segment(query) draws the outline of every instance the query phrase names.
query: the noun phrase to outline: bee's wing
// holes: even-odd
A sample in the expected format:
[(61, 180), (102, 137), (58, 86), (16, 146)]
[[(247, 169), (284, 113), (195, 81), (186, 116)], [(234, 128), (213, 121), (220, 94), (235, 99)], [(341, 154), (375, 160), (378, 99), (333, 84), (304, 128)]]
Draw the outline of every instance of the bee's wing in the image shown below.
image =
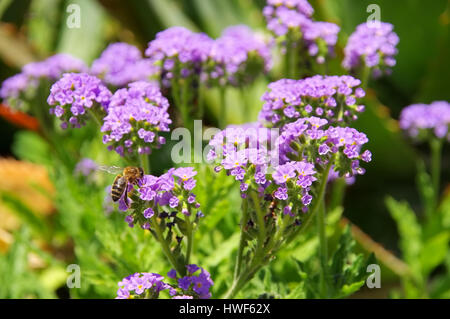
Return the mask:
[(101, 165), (97, 168), (100, 170), (105, 171), (111, 174), (118, 174), (122, 172), (123, 170), (123, 168), (122, 167), (112, 166)]

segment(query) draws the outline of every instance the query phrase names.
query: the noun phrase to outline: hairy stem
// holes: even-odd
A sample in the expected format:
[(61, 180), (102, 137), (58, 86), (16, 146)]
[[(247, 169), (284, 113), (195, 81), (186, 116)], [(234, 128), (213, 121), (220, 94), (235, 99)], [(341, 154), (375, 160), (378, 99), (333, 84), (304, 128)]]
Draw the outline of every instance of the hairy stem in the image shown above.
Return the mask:
[(185, 220), (187, 227), (187, 245), (186, 252), (185, 263), (187, 266), (190, 262), (190, 257), (192, 252), (193, 244), (193, 227), (191, 222), (190, 221), (189, 216), (186, 216)]
[(140, 154), (139, 156), (141, 168), (144, 170), (144, 174), (149, 174), (151, 173), (150, 169), (150, 165), (149, 158), (148, 154)]
[(163, 251), (165, 255), (169, 260), (171, 264), (181, 276), (184, 276), (186, 271), (184, 266), (178, 263), (174, 255), (173, 255), (167, 242), (164, 238), (162, 231), (158, 223), (156, 216), (150, 219), (150, 224), (153, 229), (155, 232), (155, 236), (157, 240), (161, 245)]
[(433, 211), (436, 210), (438, 205), (440, 192), (440, 180), (441, 160), (442, 144), (442, 140), (435, 138), (430, 141), (431, 155), (431, 177), (433, 188), (433, 203), (432, 207)]
[(371, 72), (371, 68), (366, 66), (363, 67), (360, 78), (362, 83), (361, 84), (362, 89), (363, 89), (365, 92), (368, 86), (369, 81)]
[(328, 252), (326, 232), (326, 222), (325, 205), (323, 200), (322, 200), (316, 215), (317, 226), (317, 230), (319, 239), (319, 244), (320, 266), (320, 288), (322, 297), (328, 297), (327, 277), (328, 271)]
[(242, 207), (243, 215), (241, 221), (241, 234), (239, 246), (236, 259), (236, 262), (234, 274), (234, 281), (236, 281), (240, 273), (242, 264), (243, 252), (246, 244), (244, 232), (245, 228), (248, 218), (248, 202), (245, 198), (242, 203)]
[(204, 113), (204, 86), (203, 81), (200, 80), (199, 82), (197, 96), (198, 117), (199, 119), (203, 119)]
[(219, 127), (220, 129), (224, 129), (226, 125), (227, 121), (226, 116), (227, 116), (226, 107), (226, 87), (222, 86), (219, 88), (220, 100), (220, 107), (218, 123), (219, 123)]

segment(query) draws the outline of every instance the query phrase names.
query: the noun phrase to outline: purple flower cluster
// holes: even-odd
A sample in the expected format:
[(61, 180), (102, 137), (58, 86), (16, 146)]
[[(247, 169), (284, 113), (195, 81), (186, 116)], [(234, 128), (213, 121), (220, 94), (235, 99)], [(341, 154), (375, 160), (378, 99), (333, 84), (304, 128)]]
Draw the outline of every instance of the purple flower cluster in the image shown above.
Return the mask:
[(209, 53), (209, 60), (202, 75), (202, 80), (211, 83), (222, 85), (230, 84), (236, 86), (241, 86), (249, 83), (262, 72), (268, 72), (271, 68), (272, 64), (270, 47), (263, 37), (256, 34), (248, 27), (243, 25), (229, 27), (223, 31), (222, 36), (214, 41), (211, 46)]
[[(178, 293), (175, 289), (170, 292), (172, 299), (193, 299), (194, 297), (202, 299), (207, 299), (211, 298), (211, 294), (210, 289), (214, 283), (208, 271), (194, 264), (186, 265), (188, 271), (187, 275), (183, 277), (177, 278), (177, 272), (173, 269), (168, 273), (168, 277), (175, 279), (177, 279), (177, 287), (182, 290)], [(196, 276), (195, 273), (199, 273)]]
[[(196, 195), (192, 191), (196, 184), (195, 175), (198, 173), (191, 167), (181, 167), (176, 169), (172, 168), (166, 173), (158, 177), (151, 175), (144, 175), (139, 184), (138, 196), (140, 200), (144, 202), (145, 209), (139, 210), (134, 210), (131, 214), (126, 217), (126, 221), (131, 228), (135, 223), (139, 223), (143, 229), (150, 229), (149, 219), (156, 215), (157, 217), (159, 213), (169, 209), (172, 213), (169, 217), (176, 217), (176, 213), (179, 212), (185, 216), (189, 216), (193, 215), (196, 219), (203, 216), (202, 212), (199, 210), (200, 206), (196, 199)], [(129, 208), (121, 204), (120, 210), (126, 210)]]
[(128, 83), (143, 80), (149, 80), (151, 76), (157, 72), (157, 68), (152, 63), (149, 59), (143, 59), (140, 50), (132, 45), (125, 43), (113, 43), (106, 48), (98, 59), (93, 62), (91, 69), (91, 73), (97, 76), (107, 83), (117, 87), (122, 87), (127, 85)]
[(19, 73), (5, 80), (2, 84), (0, 91), (0, 98), (7, 100), (14, 100), (19, 98), (20, 94), (26, 91), (28, 87), (33, 87), (37, 86), (36, 80), (30, 80), (26, 74)]
[(364, 174), (364, 169), (360, 167), (360, 160), (367, 162), (371, 161), (371, 154), (369, 150), (361, 152), (362, 146), (368, 142), (367, 136), (353, 128), (328, 126), (328, 120), (316, 117), (301, 118), (294, 122), (285, 125), (284, 129), (277, 142), (280, 154), (280, 163), (289, 163), (292, 159), (297, 160), (305, 160), (311, 163), (322, 166), (331, 161), (335, 162), (334, 169), (341, 176), (349, 177), (355, 174)]
[(154, 299), (158, 298), (161, 291), (168, 290), (169, 294), (172, 299), (207, 299), (211, 298), (211, 294), (210, 290), (214, 283), (208, 271), (194, 264), (186, 265), (188, 275), (178, 278), (177, 272), (173, 269), (168, 272), (167, 277), (176, 281), (176, 284), (168, 284), (163, 281), (164, 277), (155, 273), (136, 273), (128, 276), (118, 283), (119, 288), (116, 299)]
[(334, 47), (336, 44), (338, 38), (338, 34), (340, 30), (339, 26), (333, 23), (327, 22), (313, 21), (304, 28), (303, 35), (306, 47), (310, 56), (318, 57), (316, 59), (316, 63), (323, 64), (325, 61), (325, 57), (334, 55)]
[(202, 64), (207, 59), (213, 40), (203, 33), (195, 33), (183, 27), (172, 27), (158, 33), (155, 39), (148, 43), (148, 47), (144, 53), (149, 58), (153, 65), (157, 66), (160, 70), (162, 86), (170, 87), (172, 79), (188, 78), (191, 75), (200, 75)]
[(89, 177), (97, 170), (99, 166), (96, 162), (89, 158), (82, 158), (76, 165), (74, 172), (75, 175), (80, 175), (85, 177)]
[(39, 79), (37, 78), (46, 78), (52, 80), (57, 80), (63, 73), (74, 72), (84, 72), (88, 70), (84, 62), (67, 54), (57, 54), (50, 57), (43, 61), (39, 62), (30, 63), (24, 66), (21, 72), (31, 78)]
[(348, 122), (357, 119), (357, 113), (364, 111), (364, 106), (359, 104), (357, 99), (362, 98), (365, 94), (364, 90), (360, 87), (361, 81), (352, 77), (347, 75), (339, 76), (325, 76), (318, 75), (300, 80), (283, 79), (270, 83), (267, 92), (263, 94), (262, 98), (264, 104), (259, 116), (260, 121), (265, 122), (277, 127), (281, 127), (285, 124), (294, 121), (299, 118), (315, 115), (321, 117), (325, 117), (332, 122)]
[(79, 127), (85, 124), (86, 119), (88, 118), (87, 109), (93, 109), (93, 112), (103, 113), (107, 109), (111, 96), (111, 92), (102, 84), (101, 80), (93, 76), (83, 73), (65, 73), (62, 78), (52, 85), (49, 96), (47, 100), (48, 104), (55, 107), (50, 108), (50, 113), (61, 119), (64, 122), (60, 125), (63, 129), (67, 128), (69, 124), (73, 127)]
[(126, 299), (149, 298), (156, 299), (161, 291), (167, 289), (172, 288), (167, 284), (163, 282), (164, 277), (158, 274), (154, 273), (136, 273), (126, 277), (118, 283), (119, 288), (117, 292), (117, 296), (116, 299)]
[(21, 73), (15, 75), (5, 80), (0, 89), (0, 98), (7, 100), (10, 106), (19, 108), (23, 108), (24, 104), (22, 100), (29, 100), (34, 96), (32, 91), (38, 87), (42, 80), (46, 80), (52, 83), (54, 81), (60, 78), (63, 73), (70, 72), (84, 72), (88, 69), (82, 61), (67, 54), (56, 54), (43, 61), (30, 63), (24, 66)]
[(383, 73), (390, 73), (390, 67), (392, 67), (397, 63), (394, 57), (397, 53), (396, 45), (399, 43), (399, 38), (393, 30), (393, 25), (388, 23), (378, 22), (372, 24), (368, 23), (364, 23), (358, 26), (353, 34), (349, 38), (344, 51), (345, 55), (343, 62), (344, 67), (349, 70), (353, 70), (365, 66), (373, 69), (373, 74), (375, 77), (379, 76)]
[(400, 115), (400, 127), (408, 133), (412, 138), (419, 139), (427, 139), (430, 135), (442, 139), (446, 138), (450, 142), (450, 104), (446, 101), (436, 101), (428, 105), (426, 104), (414, 104), (404, 108)]
[[(267, 0), (267, 6), (263, 10), (264, 15), (268, 21), (269, 25), (272, 23), (275, 24), (276, 22), (276, 15), (280, 13), (285, 14), (290, 13), (293, 18), (295, 17), (294, 13), (299, 16), (306, 18), (310, 18), (314, 12), (314, 10), (307, 0)], [(296, 20), (292, 19), (291, 24), (289, 24), (289, 20), (284, 20), (286, 26), (292, 26)], [(287, 31), (286, 32), (281, 34), (277, 33), (277, 35), (284, 35)], [(270, 27), (268, 28), (274, 32)], [(278, 18), (282, 19), (281, 17)]]
[[(289, 195), (294, 196), (300, 196), (301, 202), (305, 207), (299, 207), (305, 211), (307, 206), (312, 202), (312, 196), (308, 193), (313, 182), (317, 180), (315, 176), (317, 172), (316, 171), (313, 164), (303, 161), (292, 161), (281, 165), (277, 166), (272, 174), (273, 181), (279, 186), (274, 193), (274, 197), (281, 201), (288, 201)], [(292, 216), (294, 216), (293, 211), (295, 201), (291, 203), (286, 202), (287, 205), (284, 206), (283, 212)], [(298, 191), (299, 188), (301, 192)]]
[(325, 57), (333, 54), (340, 29), (335, 23), (313, 21), (311, 17), (313, 13), (313, 9), (306, 0), (299, 0), (295, 1), (287, 0), (267, 0), (267, 6), (263, 9), (263, 13), (267, 21), (267, 27), (281, 43), (286, 50), (291, 48), (286, 46), (298, 47), (305, 50), (309, 55), (316, 57), (316, 61), (320, 64), (324, 63)]
[(108, 150), (114, 150), (122, 156), (138, 154), (149, 154), (152, 147), (158, 147), (165, 143), (165, 139), (158, 133), (169, 131), (169, 126), (171, 123), (168, 112), (169, 104), (168, 100), (163, 96), (159, 88), (154, 84), (147, 82), (140, 81), (131, 83), (125, 88), (117, 90), (111, 98), (106, 116), (103, 121), (103, 125), (101, 131), (105, 133), (103, 137), (103, 143), (108, 145)]
[(278, 157), (277, 148), (273, 149), (271, 147), (275, 142), (271, 143), (272, 132), (266, 128), (260, 128), (256, 131), (253, 127), (241, 128), (237, 127), (233, 128), (228, 127), (214, 136), (209, 144), (212, 148), (208, 155), (208, 160), (213, 160), (218, 164), (215, 169), (217, 172), (223, 169), (240, 183), (241, 196), (246, 199), (249, 192), (256, 191), (260, 197), (270, 196), (279, 200), (284, 213), (295, 217), (295, 212), (305, 211), (313, 198), (309, 193), (310, 187), (316, 179), (314, 166), (302, 160), (289, 162), (278, 166)]

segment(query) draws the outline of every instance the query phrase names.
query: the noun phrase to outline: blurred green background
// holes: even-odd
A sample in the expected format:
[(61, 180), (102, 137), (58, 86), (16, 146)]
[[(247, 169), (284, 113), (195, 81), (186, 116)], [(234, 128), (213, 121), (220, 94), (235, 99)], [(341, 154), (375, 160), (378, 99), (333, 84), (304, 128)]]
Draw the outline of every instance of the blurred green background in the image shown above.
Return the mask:
[[(380, 5), (382, 21), (392, 23), (400, 39), (397, 62), (392, 75), (373, 82), (369, 85), (369, 104), (373, 104), (355, 125), (371, 139), (368, 147), (373, 153), (373, 162), (368, 166), (366, 175), (357, 179), (356, 183), (350, 187), (346, 195), (344, 215), (375, 240), (394, 252), (398, 252), (398, 236), (395, 224), (385, 206), (385, 196), (390, 195), (397, 199), (407, 199), (415, 211), (420, 211), (420, 201), (415, 184), (416, 173), (415, 158), (421, 157), (428, 161), (428, 149), (422, 145), (413, 145), (400, 133), (396, 121), (402, 108), (416, 102), (428, 103), (437, 100), (450, 100), (450, 95), (449, 1), (445, 0), (424, 1), (418, 0), (379, 1), (371, 0), (309, 0), (315, 9), (314, 20), (331, 21), (341, 26), (337, 48), (337, 56), (332, 63), (330, 74), (342, 74), (340, 63), (347, 39), (357, 25), (365, 21), (370, 14), (366, 10), (368, 5), (374, 3)], [(120, 41), (132, 43), (144, 50), (157, 32), (170, 26), (179, 25), (217, 37), (227, 25), (246, 24), (259, 31), (265, 31), (265, 22), (261, 13), (265, 0), (77, 0), (1, 0), (0, 5), (0, 82), (18, 72), (23, 65), (31, 61), (42, 59), (57, 52), (71, 53), (90, 64), (109, 43)], [(2, 157), (17, 156), (12, 150), (13, 141), (19, 128), (0, 118), (0, 153)], [(251, 104), (253, 121), (262, 105), (260, 97), (269, 81), (278, 78), (276, 70), (271, 79), (262, 79), (250, 88), (247, 99)], [(74, 3), (81, 7), (81, 29), (70, 29), (66, 27), (67, 6)], [(228, 120), (230, 124), (242, 122), (240, 108), (242, 102), (239, 95), (232, 95), (229, 104), (230, 108)], [(450, 173), (450, 148), (446, 144), (442, 161), (442, 188), (449, 187)], [(208, 122), (215, 123), (215, 101), (208, 101)], [(161, 171), (168, 167), (160, 162), (152, 166)]]

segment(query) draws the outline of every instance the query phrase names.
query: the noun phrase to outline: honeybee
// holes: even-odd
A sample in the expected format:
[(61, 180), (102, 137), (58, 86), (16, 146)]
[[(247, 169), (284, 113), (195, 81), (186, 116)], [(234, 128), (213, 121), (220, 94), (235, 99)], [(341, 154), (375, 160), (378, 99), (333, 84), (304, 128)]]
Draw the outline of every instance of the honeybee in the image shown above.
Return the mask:
[(107, 172), (113, 174), (117, 174), (115, 178), (111, 187), (111, 197), (114, 202), (116, 202), (122, 197), (123, 193), (125, 197), (125, 203), (128, 207), (128, 195), (126, 190), (128, 186), (128, 184), (137, 185), (140, 179), (144, 176), (144, 172), (142, 168), (138, 167), (129, 166), (124, 168), (113, 166), (100, 166), (99, 169)]

